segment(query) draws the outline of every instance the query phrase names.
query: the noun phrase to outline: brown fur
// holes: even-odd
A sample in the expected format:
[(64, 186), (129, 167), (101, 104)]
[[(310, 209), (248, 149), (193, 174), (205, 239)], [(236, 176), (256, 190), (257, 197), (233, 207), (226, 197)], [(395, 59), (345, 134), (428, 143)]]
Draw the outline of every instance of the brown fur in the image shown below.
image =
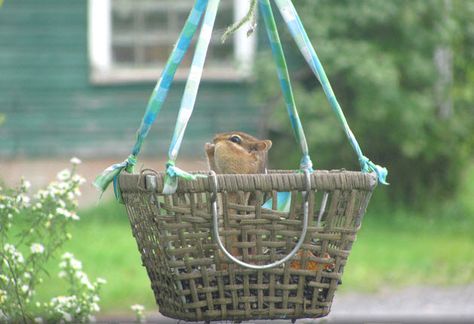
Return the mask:
[[(264, 173), (267, 162), (267, 153), (273, 143), (269, 140), (259, 140), (252, 136), (242, 132), (228, 132), (218, 134), (213, 138), (213, 143), (207, 143), (205, 147), (206, 152), (210, 169), (219, 174), (251, 174)], [(241, 144), (235, 143), (229, 139), (233, 136), (237, 136), (241, 138)]]
[[(236, 131), (216, 134), (212, 143), (206, 143), (205, 147), (209, 168), (219, 174), (252, 174), (265, 173), (267, 165), (267, 153), (273, 143), (269, 140), (260, 140), (246, 133)], [(235, 203), (246, 205), (250, 202), (253, 205), (254, 199), (248, 195), (243, 196), (236, 193), (228, 193), (228, 203), (237, 204)], [(230, 251), (234, 256), (241, 255), (241, 251), (234, 247)], [(240, 137), (240, 143), (235, 143), (230, 140), (234, 136)], [(237, 236), (231, 238), (231, 242), (238, 242)], [(237, 212), (233, 209), (229, 209), (228, 213)], [(255, 252), (251, 250), (252, 255)]]

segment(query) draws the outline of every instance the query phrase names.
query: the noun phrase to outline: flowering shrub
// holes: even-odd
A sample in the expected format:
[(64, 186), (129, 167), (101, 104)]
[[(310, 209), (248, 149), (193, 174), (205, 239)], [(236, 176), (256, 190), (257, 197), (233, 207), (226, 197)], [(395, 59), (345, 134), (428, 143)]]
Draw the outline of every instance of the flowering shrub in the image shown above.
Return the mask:
[(135, 313), (137, 323), (142, 323), (146, 322), (146, 318), (144, 314), (145, 307), (143, 305), (137, 304), (135, 304), (131, 306), (132, 311)]
[(77, 198), (80, 194), (79, 186), (86, 181), (75, 172), (80, 160), (71, 158), (72, 168), (59, 172), (55, 181), (33, 195), (29, 195), (30, 183), (22, 178), (19, 189), (7, 189), (0, 187), (0, 322), (5, 321), (41, 322), (42, 320), (85, 322), (93, 319), (93, 314), (99, 311), (99, 291), (105, 280), (99, 278), (93, 283), (82, 270), (82, 264), (70, 253), (63, 254), (60, 264), (59, 278), (65, 279), (68, 285), (67, 296), (53, 297), (50, 302), (42, 303), (35, 301), (35, 289), (42, 281), (45, 265), (71, 236), (68, 231), (70, 224), (80, 219), (75, 211), (78, 205)]

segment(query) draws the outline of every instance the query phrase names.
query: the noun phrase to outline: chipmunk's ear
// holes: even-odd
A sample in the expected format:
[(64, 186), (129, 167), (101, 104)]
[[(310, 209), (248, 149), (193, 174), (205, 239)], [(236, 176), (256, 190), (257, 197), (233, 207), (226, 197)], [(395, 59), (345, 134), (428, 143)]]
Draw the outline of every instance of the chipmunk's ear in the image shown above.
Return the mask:
[(261, 140), (263, 141), (259, 141), (257, 145), (257, 149), (260, 151), (268, 151), (272, 146), (272, 141), (268, 140)]

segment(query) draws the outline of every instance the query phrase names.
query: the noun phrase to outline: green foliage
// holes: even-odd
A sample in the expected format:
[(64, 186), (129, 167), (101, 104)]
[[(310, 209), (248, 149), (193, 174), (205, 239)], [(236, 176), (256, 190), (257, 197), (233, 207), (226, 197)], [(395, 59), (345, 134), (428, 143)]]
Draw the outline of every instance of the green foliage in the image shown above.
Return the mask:
[(85, 322), (93, 319), (93, 314), (99, 311), (99, 295), (101, 286), (106, 282), (101, 278), (92, 283), (86, 273), (82, 271), (82, 264), (70, 253), (64, 253), (60, 265), (59, 277), (68, 283), (63, 287), (62, 294), (47, 301), (40, 302), (37, 298), (37, 289), (44, 281), (44, 276), (49, 275), (45, 268), (48, 263), (71, 237), (69, 231), (71, 223), (80, 219), (75, 211), (77, 207), (77, 198), (80, 194), (79, 187), (85, 180), (75, 173), (75, 166), (81, 162), (74, 157), (72, 170), (65, 169), (58, 174), (58, 181), (51, 182), (46, 189), (39, 190), (35, 195), (29, 196), (30, 183), (23, 179), (19, 188), (15, 190), (0, 187), (0, 321), (29, 323), (45, 320), (55, 322)]
[(342, 290), (376, 291), (384, 287), (398, 287), (414, 285), (464, 285), (474, 282), (474, 237), (469, 230), (474, 224), (471, 219), (468, 227), (461, 227), (466, 224), (457, 224), (449, 220), (432, 218), (427, 222), (427, 216), (400, 209), (393, 211), (382, 213), (370, 209), (364, 219), (363, 225), (349, 257), (344, 273)]
[[(474, 124), (473, 104), (474, 100), (474, 3), (469, 1), (435, 0), (431, 1), (417, 0), (384, 1), (372, 0), (354, 1), (302, 0), (294, 3), (322, 62), (349, 123), (365, 154), (374, 162), (389, 168), (390, 194), (405, 201), (420, 203), (425, 198), (455, 192), (462, 169), (471, 158), (474, 150), (474, 138), (472, 128)], [(303, 61), (285, 28), (280, 28), (291, 70), (296, 99), (316, 169), (338, 168), (357, 169), (358, 165), (355, 156), (333, 114), (317, 80)], [(258, 64), (258, 96), (266, 105), (271, 118), (269, 122), (274, 144), (271, 160), (276, 167), (296, 168), (300, 153), (295, 146), (281, 96), (275, 71), (268, 51)], [(439, 89), (440, 73), (434, 60), (435, 52), (440, 48), (452, 51), (453, 57), (450, 67), (453, 77)], [(444, 116), (440, 108), (442, 100), (451, 101), (453, 109)], [(288, 159), (288, 152), (293, 152), (292, 157)]]
[[(124, 205), (118, 204), (114, 198), (110, 201), (102, 201), (98, 204), (86, 209), (80, 210), (81, 221), (71, 229), (72, 239), (67, 242), (64, 248), (72, 253), (83, 261), (85, 270), (91, 277), (104, 276), (108, 283), (102, 287), (100, 307), (104, 314), (119, 313), (130, 318), (134, 318), (134, 311), (130, 310), (130, 304), (143, 304), (147, 309), (152, 310), (156, 309), (154, 297), (146, 271), (142, 264), (136, 241), (132, 235)], [(44, 284), (38, 290), (38, 300), (49, 300), (49, 296), (60, 294), (65, 288), (62, 283), (58, 283), (55, 277), (45, 278)], [(48, 271), (53, 273), (54, 265), (46, 267)]]

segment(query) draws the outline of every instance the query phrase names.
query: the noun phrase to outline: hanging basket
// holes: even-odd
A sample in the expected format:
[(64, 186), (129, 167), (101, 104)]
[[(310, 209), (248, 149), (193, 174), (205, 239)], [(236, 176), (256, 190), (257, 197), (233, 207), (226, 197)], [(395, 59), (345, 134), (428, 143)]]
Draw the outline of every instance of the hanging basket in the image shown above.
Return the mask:
[[(334, 294), (341, 281), (342, 273), (377, 179), (374, 173), (339, 171), (316, 171), (312, 174), (287, 171), (276, 171), (259, 175), (212, 175), (192, 181), (179, 181), (176, 193), (172, 195), (162, 195), (165, 174), (146, 171), (139, 174), (120, 174), (119, 184), (135, 238), (161, 313), (165, 316), (192, 321), (317, 318), (329, 314)], [(289, 213), (261, 207), (263, 202), (271, 196), (276, 205), (277, 192), (290, 192), (292, 197)], [(231, 254), (242, 263), (259, 267), (288, 260), (270, 269), (250, 269), (234, 262), (225, 254)], [(240, 197), (252, 196), (253, 204), (233, 202), (236, 195)]]
[[(133, 231), (161, 313), (172, 318), (191, 321), (318, 318), (328, 314), (351, 248), (372, 192), (378, 182), (386, 184), (387, 170), (369, 160), (363, 153), (349, 126), (318, 57), (307, 35), (291, 0), (274, 0), (298, 47), (322, 86), (328, 100), (357, 156), (363, 172), (333, 171), (313, 171), (307, 142), (296, 107), (286, 62), (269, 0), (258, 0), (259, 8), (267, 31), (285, 102), (296, 139), (302, 153), (299, 171), (273, 171), (268, 174), (248, 175), (218, 175), (204, 172), (188, 173), (175, 165), (186, 128), (193, 111), (220, 0), (196, 0), (149, 101), (130, 156), (124, 161), (110, 166), (93, 183), (103, 192), (113, 181), (116, 196), (125, 203)], [(139, 174), (132, 174), (143, 143), (166, 98), (178, 67), (184, 58), (199, 25), (203, 26), (199, 36), (170, 146), (165, 172), (144, 171)], [(257, 4), (256, 0), (251, 2), (254, 10)]]

